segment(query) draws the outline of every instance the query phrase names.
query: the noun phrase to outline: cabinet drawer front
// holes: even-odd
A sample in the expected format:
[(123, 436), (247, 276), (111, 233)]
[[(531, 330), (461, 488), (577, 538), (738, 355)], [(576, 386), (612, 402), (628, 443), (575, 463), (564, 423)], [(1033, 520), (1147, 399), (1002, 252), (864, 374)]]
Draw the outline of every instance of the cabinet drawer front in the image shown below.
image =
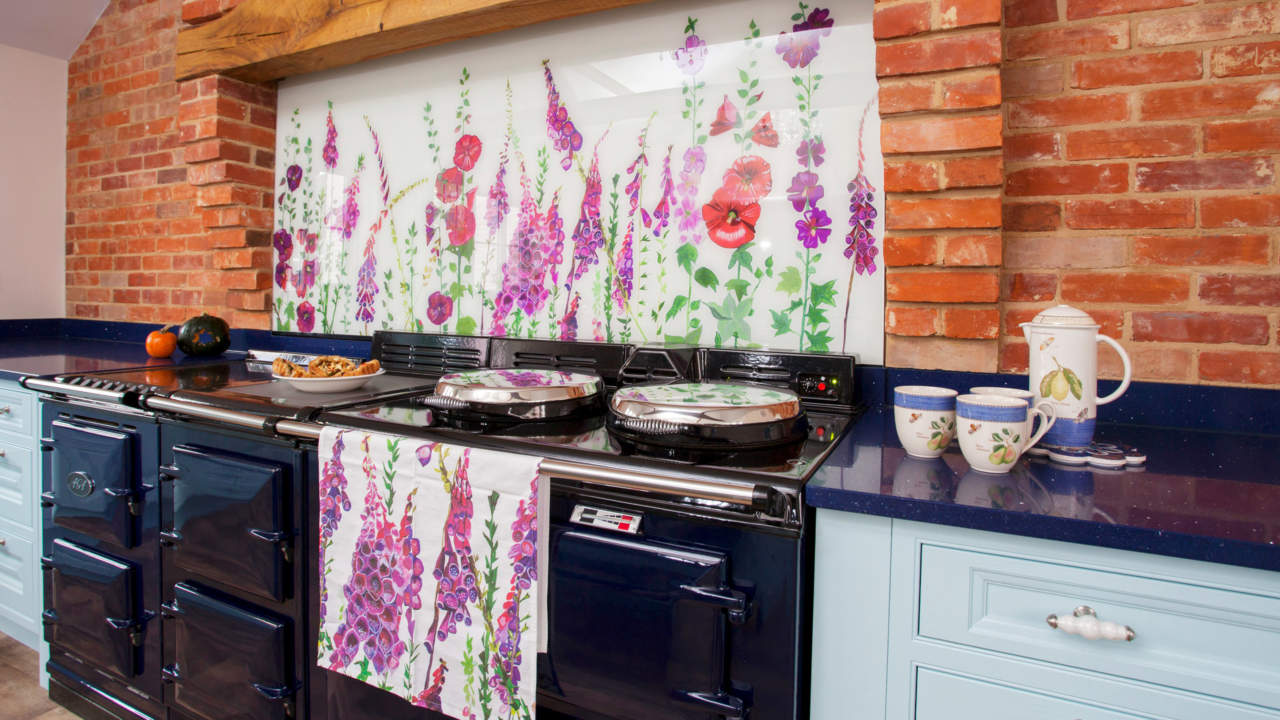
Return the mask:
[(1130, 714), (1055, 696), (920, 667), (917, 673), (915, 720), (1082, 720), (1152, 720), (1154, 716)]
[(0, 540), (5, 541), (0, 547), (0, 614), (13, 623), (34, 633), (38, 631), (39, 601), (40, 592), (37, 585), (36, 561), (33, 544), (0, 527)]
[(36, 500), (33, 496), (36, 483), (33, 476), (32, 453), (30, 449), (8, 442), (0, 441), (0, 517), (28, 529), (33, 527)]
[[(1280, 709), (1280, 597), (1122, 572), (925, 544), (920, 549), (919, 636), (1022, 657)], [(1077, 606), (1091, 606), (1099, 619), (1129, 626), (1137, 633), (1133, 641), (1088, 639), (1052, 628), (1045, 620), (1051, 614), (1069, 617)]]
[(32, 420), (34, 402), (31, 394), (22, 390), (12, 389), (8, 387), (0, 387), (0, 431), (5, 431), (25, 436), (33, 435)]

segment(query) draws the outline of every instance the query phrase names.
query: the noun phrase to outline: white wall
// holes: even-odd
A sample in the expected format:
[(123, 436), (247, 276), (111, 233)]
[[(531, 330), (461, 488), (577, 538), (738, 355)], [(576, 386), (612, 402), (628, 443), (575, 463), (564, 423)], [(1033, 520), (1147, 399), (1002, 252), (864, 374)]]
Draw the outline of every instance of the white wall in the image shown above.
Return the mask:
[(0, 318), (64, 317), (65, 313), (65, 229), (67, 61), (0, 44)]

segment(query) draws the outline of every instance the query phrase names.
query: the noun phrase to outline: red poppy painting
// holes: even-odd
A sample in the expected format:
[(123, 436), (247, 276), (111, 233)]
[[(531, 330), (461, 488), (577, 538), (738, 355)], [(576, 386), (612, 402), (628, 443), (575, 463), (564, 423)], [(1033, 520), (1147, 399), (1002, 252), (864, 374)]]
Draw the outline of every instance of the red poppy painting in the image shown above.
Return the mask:
[(721, 247), (735, 249), (751, 241), (755, 236), (755, 224), (759, 221), (760, 205), (753, 202), (749, 204), (736, 201), (725, 188), (719, 188), (714, 194), (711, 202), (704, 205), (702, 209), (702, 215), (712, 242)]

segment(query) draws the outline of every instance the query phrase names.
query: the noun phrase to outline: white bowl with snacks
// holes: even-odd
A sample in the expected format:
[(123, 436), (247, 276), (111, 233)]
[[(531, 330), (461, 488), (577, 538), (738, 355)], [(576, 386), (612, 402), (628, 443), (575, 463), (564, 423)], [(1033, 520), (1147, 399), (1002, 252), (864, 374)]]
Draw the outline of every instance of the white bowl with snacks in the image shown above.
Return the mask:
[(282, 358), (277, 358), (273, 363), (273, 378), (289, 385), (300, 392), (317, 393), (338, 393), (359, 389), (372, 379), (386, 373), (377, 360), (371, 360), (362, 364), (337, 356), (318, 356), (305, 366), (298, 365)]

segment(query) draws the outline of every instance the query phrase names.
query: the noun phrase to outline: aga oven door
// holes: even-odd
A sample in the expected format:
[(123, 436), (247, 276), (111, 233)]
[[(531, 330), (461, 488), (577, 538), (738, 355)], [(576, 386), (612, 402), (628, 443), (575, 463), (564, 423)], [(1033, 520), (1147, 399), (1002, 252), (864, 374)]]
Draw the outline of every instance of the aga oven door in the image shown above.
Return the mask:
[(290, 467), (264, 458), (251, 458), (227, 451), (191, 445), (175, 445), (172, 450), (172, 464), (161, 469), (161, 478), (172, 485), (165, 497), (164, 517), (172, 519), (172, 527), (161, 532), (162, 544), (171, 549), (174, 568), (261, 597), (279, 601), (291, 596), (292, 558), (294, 535), (289, 509)]
[(43, 613), (46, 640), (56, 649), (65, 651), (91, 664), (111, 670), (127, 680), (140, 672), (146, 613), (140, 607), (137, 569), (134, 564), (62, 539), (52, 541), (50, 554), (42, 560), (46, 574), (46, 609)]
[(173, 633), (172, 655), (167, 657), (163, 672), (172, 692), (168, 699), (173, 706), (189, 714), (210, 720), (284, 720), (295, 716), (295, 694), (302, 685), (296, 681), (293, 653), (293, 627), (291, 622), (222, 594), (193, 584), (179, 583), (174, 588), (173, 601), (162, 608), (166, 635)]
[(50, 486), (42, 498), (46, 506), (52, 506), (52, 518), (55, 525), (92, 537), (111, 541), (123, 548), (132, 548), (138, 544), (139, 525), (143, 507), (143, 496), (135, 453), (135, 435), (127, 429), (97, 426), (71, 419), (56, 419), (50, 425), (50, 437), (45, 441), (52, 451), (50, 473)]
[(541, 676), (539, 687), (582, 709), (620, 720), (743, 718), (748, 711), (742, 699), (727, 692), (726, 624), (732, 620), (740, 622), (748, 611), (747, 595), (728, 586), (727, 557), (720, 553), (554, 523), (550, 541), (549, 633), (549, 657)]

